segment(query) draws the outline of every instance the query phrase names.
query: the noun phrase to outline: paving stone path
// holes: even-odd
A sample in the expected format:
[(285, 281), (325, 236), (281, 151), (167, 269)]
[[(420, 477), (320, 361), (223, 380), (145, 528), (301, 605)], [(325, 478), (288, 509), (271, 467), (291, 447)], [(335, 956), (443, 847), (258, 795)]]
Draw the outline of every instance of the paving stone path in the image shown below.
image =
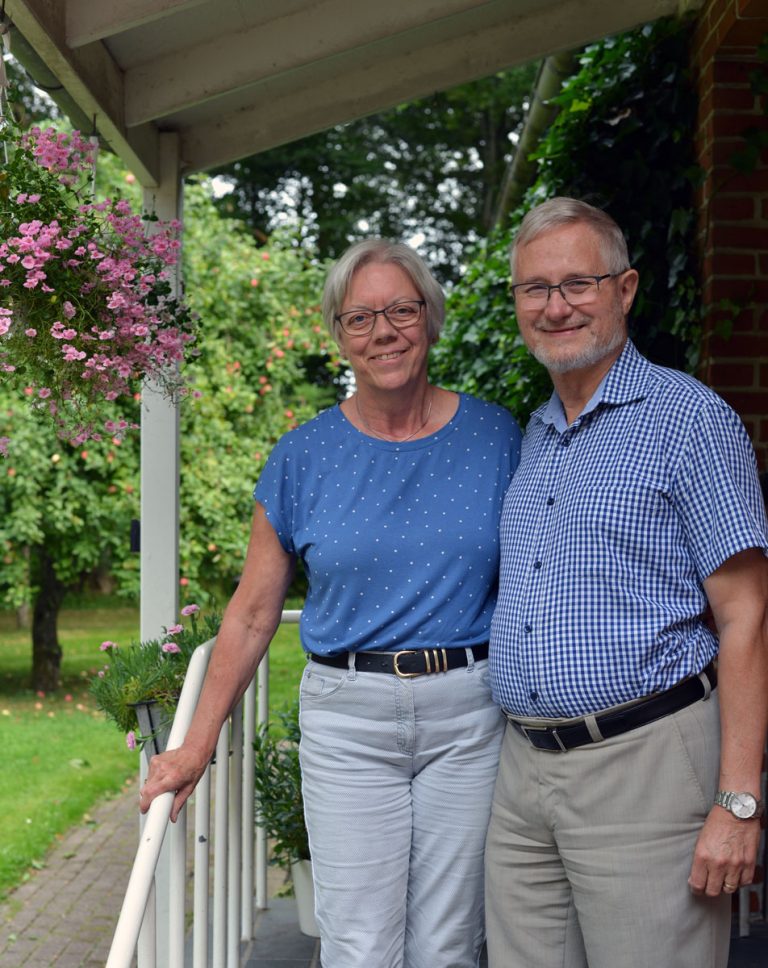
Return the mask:
[(45, 867), (32, 872), (28, 880), (19, 886), (0, 907), (0, 967), (6, 968), (104, 968), (136, 849), (138, 836), (137, 786), (133, 782), (119, 796), (102, 801), (82, 823), (70, 829), (47, 856)]

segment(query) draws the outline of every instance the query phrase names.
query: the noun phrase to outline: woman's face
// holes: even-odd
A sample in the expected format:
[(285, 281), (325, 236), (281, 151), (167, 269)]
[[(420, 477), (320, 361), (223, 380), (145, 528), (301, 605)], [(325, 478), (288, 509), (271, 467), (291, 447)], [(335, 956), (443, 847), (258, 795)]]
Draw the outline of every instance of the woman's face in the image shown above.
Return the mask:
[[(424, 309), (416, 323), (405, 328), (397, 329), (381, 313), (376, 317), (373, 330), (364, 336), (351, 336), (342, 330), (339, 344), (352, 368), (359, 388), (367, 388), (397, 390), (415, 382), (426, 381), (429, 343)], [(381, 310), (403, 300), (420, 300), (422, 296), (407, 273), (398, 265), (391, 263), (368, 263), (353, 275), (341, 309), (342, 313), (360, 309)]]

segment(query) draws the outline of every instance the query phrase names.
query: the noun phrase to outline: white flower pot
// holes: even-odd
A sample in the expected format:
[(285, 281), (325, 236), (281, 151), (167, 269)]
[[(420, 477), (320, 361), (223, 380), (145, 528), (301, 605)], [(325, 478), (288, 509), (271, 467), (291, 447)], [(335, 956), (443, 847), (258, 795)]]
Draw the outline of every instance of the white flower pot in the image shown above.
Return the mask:
[(299, 860), (291, 863), (291, 873), (298, 910), (299, 925), (301, 932), (308, 936), (318, 938), (320, 934), (315, 917), (314, 896), (314, 890), (311, 861), (307, 860)]

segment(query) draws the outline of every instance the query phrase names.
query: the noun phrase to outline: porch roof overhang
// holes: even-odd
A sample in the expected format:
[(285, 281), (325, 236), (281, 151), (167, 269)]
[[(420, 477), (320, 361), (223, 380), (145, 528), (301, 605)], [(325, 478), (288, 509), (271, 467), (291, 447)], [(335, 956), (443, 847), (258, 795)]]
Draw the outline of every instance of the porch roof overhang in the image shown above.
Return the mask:
[(174, 131), (178, 138), (180, 171), (186, 173), (210, 169), (359, 117), (562, 50), (571, 49), (653, 19), (700, 6), (701, 0), (482, 0), (156, 0), (5, 0), (6, 19), (12, 20), (12, 47), (31, 74), (43, 72), (67, 114), (85, 131), (95, 127), (146, 188), (156, 186), (161, 178), (160, 134)]

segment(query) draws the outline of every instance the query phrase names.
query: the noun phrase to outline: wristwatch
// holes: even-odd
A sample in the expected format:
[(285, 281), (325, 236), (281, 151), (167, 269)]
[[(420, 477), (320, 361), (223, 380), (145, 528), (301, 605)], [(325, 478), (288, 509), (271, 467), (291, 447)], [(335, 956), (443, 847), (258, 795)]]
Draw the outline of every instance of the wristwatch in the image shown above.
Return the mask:
[(764, 811), (764, 802), (748, 792), (720, 791), (715, 794), (714, 803), (731, 812), (734, 817), (741, 820), (745, 820), (762, 817)]

